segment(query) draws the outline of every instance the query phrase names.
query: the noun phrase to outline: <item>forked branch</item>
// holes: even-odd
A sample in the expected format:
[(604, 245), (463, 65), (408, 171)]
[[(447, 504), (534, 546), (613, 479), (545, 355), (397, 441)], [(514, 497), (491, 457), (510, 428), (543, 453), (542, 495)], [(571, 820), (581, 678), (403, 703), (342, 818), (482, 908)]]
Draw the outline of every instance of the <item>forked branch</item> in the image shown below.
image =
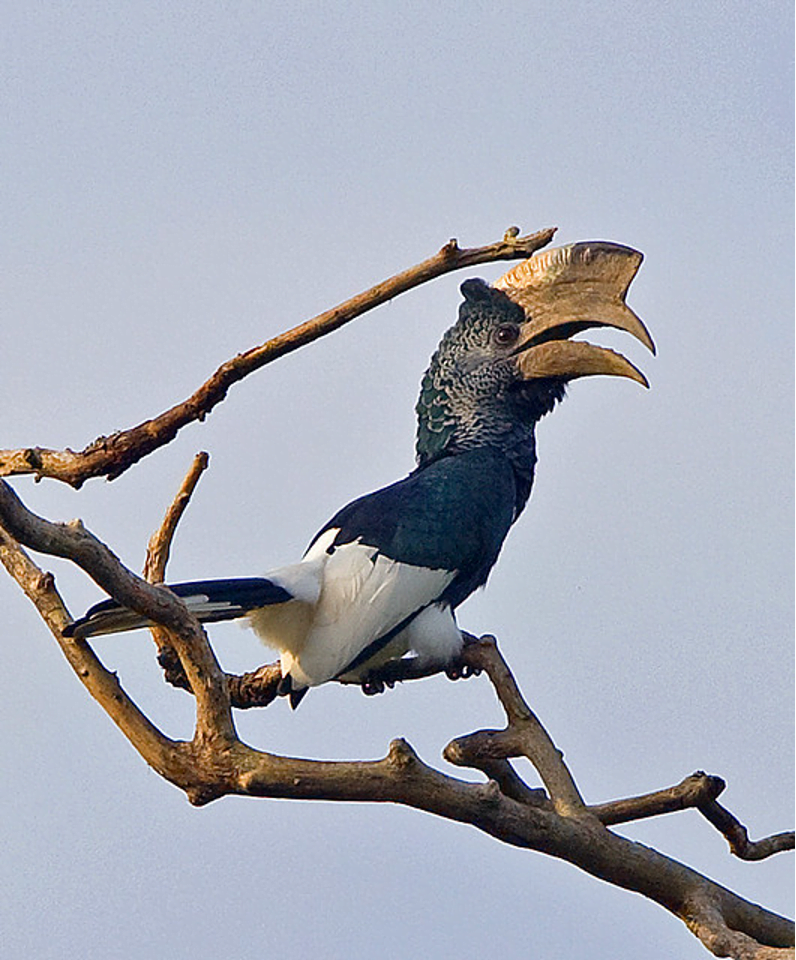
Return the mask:
[[(171, 631), (171, 638), (197, 702), (197, 726), (196, 737), (200, 740), (219, 738), (225, 741), (234, 739), (234, 728), (225, 677), (209, 644), (204, 630), (179, 599), (166, 589), (149, 584), (126, 568), (111, 551), (77, 520), (67, 524), (47, 521), (26, 508), (6, 481), (0, 480), (0, 524), (15, 541), (38, 552), (69, 559), (86, 572), (103, 590), (123, 604)], [(65, 640), (61, 645), (65, 651), (69, 649)]]
[[(63, 639), (59, 634), (68, 619), (51, 577), (37, 568), (7, 532), (0, 543), (0, 558), (40, 611), (82, 681), (146, 761), (198, 805), (228, 794), (305, 799), (396, 802), (469, 824), (507, 843), (557, 856), (598, 877), (651, 898), (685, 921), (711, 951), (741, 958), (784, 958), (792, 955), (793, 929), (791, 922), (746, 901), (688, 867), (609, 831), (603, 823), (627, 818), (657, 801), (641, 798), (593, 809), (573, 803), (574, 783), (560, 755), (532, 713), (492, 639), (467, 645), (467, 660), (485, 670), (505, 710), (508, 724), (505, 732), (479, 731), (446, 748), (446, 755), (497, 765), (500, 777), (479, 785), (449, 777), (422, 762), (405, 741), (395, 741), (383, 761), (325, 762), (279, 757), (251, 748), (239, 740), (229, 719), (230, 703), (227, 685), (213, 657), (208, 665), (206, 641), (197, 642), (192, 621), (180, 611), (181, 601), (164, 602), (165, 591), (136, 578), (92, 535), (76, 525), (53, 524), (32, 515), (0, 481), (0, 522), (35, 550), (70, 558), (120, 599), (134, 598), (139, 612), (168, 623), (171, 643), (177, 651), (197, 699), (197, 725), (193, 741), (178, 742), (167, 739), (141, 712), (85, 642)], [(544, 766), (543, 779), (551, 791), (552, 803), (527, 787), (511, 768), (508, 756), (525, 755)], [(703, 801), (716, 788), (700, 794)]]
[[(450, 762), (482, 771), (488, 781), (474, 783), (449, 776), (423, 762), (405, 740), (394, 740), (383, 760), (327, 762), (276, 756), (249, 746), (238, 739), (232, 709), (271, 703), (281, 674), (278, 665), (268, 665), (239, 677), (223, 673), (203, 629), (178, 598), (160, 586), (177, 523), (208, 460), (200, 454), (149, 547), (144, 577), (138, 577), (80, 523), (55, 524), (30, 512), (5, 481), (0, 480), (0, 560), (33, 602), (78, 677), (146, 762), (199, 805), (226, 795), (399, 803), (470, 825), (506, 843), (558, 857), (603, 880), (644, 895), (680, 917), (713, 954), (744, 960), (782, 960), (793, 955), (793, 923), (735, 895), (687, 866), (612, 832), (608, 826), (696, 807), (727, 838), (735, 855), (756, 860), (793, 846), (792, 832), (750, 842), (745, 827), (716, 801), (725, 786), (721, 779), (698, 772), (666, 790), (595, 805), (586, 805), (562, 755), (526, 701), (493, 638), (469, 638), (460, 661), (448, 672), (455, 677), (486, 673), (507, 716), (504, 730), (480, 730), (452, 741), (443, 753)], [(494, 260), (525, 258), (551, 240), (552, 229), (519, 239), (511, 230), (500, 243), (461, 251), (453, 240), (430, 259), (334, 309), (227, 362), (185, 402), (139, 426), (96, 442), (81, 452), (34, 449), (0, 452), (0, 474), (24, 473), (52, 477), (78, 487), (91, 476), (116, 477), (148, 453), (169, 441), (185, 424), (207, 415), (225, 396), (230, 386), (265, 364), (321, 336), (401, 292), (448, 271)], [(37, 567), (22, 547), (72, 560), (116, 600), (154, 622), (160, 660), (170, 681), (191, 691), (196, 701), (196, 727), (191, 740), (175, 741), (165, 736), (143, 713), (85, 640), (62, 637), (69, 617), (51, 576)], [(387, 665), (367, 678), (366, 693), (436, 672), (409, 659)], [(530, 759), (546, 789), (531, 788), (511, 764), (515, 757)]]

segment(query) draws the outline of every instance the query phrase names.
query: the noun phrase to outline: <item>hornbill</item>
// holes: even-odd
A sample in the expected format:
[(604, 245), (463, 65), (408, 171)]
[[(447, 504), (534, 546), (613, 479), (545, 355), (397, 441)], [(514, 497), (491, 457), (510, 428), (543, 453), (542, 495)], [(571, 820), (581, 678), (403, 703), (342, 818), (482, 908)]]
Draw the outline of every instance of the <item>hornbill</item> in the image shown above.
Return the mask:
[[(593, 241), (547, 250), (521, 262), (491, 286), (479, 278), (464, 281), (457, 323), (445, 333), (424, 376), (417, 405), (416, 467), (407, 477), (343, 506), (313, 539), (301, 561), (256, 578), (195, 581), (168, 586), (203, 623), (246, 617), (257, 634), (280, 653), (281, 690), (295, 707), (310, 687), (335, 679), (366, 683), (371, 671), (413, 650), (420, 664), (446, 666), (460, 655), (463, 640), (455, 619), (456, 607), (486, 581), (510, 528), (524, 508), (531, 491), (536, 460), (534, 425), (563, 398), (568, 381), (595, 373), (626, 377), (648, 386), (644, 375), (619, 353), (569, 338), (587, 328), (607, 326), (630, 332), (654, 353), (654, 345), (643, 323), (623, 302), (643, 255), (629, 247)], [(140, 628), (149, 622), (110, 599), (98, 604), (64, 630), (67, 635), (82, 638)]]

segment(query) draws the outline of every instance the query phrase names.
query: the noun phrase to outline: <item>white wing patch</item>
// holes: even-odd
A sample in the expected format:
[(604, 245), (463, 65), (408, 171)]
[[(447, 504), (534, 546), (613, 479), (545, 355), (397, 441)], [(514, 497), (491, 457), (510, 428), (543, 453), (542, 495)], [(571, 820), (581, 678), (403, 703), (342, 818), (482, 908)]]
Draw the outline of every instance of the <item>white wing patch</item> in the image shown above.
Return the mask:
[[(454, 578), (456, 572), (430, 569), (402, 563), (380, 555), (376, 548), (357, 541), (337, 546), (329, 552), (338, 530), (328, 530), (316, 540), (301, 563), (266, 574), (270, 579), (290, 590), (298, 599), (282, 604), (263, 608), (250, 614), (251, 624), (262, 640), (281, 651), (282, 675), (290, 673), (298, 687), (317, 685), (335, 677), (374, 641), (396, 627), (408, 617), (434, 603)], [(453, 636), (455, 625), (451, 613), (434, 605), (435, 615), (425, 612), (396, 637), (397, 644), (390, 643), (390, 654), (398, 657), (412, 647), (436, 660), (436, 647), (441, 655), (456, 645)], [(455, 651), (449, 653), (438, 658), (447, 660)]]

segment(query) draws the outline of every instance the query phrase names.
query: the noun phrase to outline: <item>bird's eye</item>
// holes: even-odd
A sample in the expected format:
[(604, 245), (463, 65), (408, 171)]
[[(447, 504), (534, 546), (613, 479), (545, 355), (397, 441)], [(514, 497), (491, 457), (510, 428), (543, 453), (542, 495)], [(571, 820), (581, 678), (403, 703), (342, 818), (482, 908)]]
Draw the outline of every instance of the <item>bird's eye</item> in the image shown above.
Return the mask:
[(519, 337), (520, 331), (519, 327), (515, 324), (509, 323), (505, 323), (497, 327), (494, 334), (494, 338), (497, 343), (504, 346), (510, 345), (516, 342)]

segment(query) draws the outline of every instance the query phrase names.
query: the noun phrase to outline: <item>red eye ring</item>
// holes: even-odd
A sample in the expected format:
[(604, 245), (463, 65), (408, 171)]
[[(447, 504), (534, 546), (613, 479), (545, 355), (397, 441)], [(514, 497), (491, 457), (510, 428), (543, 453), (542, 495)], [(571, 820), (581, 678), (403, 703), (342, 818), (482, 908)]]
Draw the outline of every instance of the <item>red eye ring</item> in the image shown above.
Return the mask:
[(520, 336), (520, 330), (518, 325), (511, 323), (504, 323), (497, 327), (494, 334), (494, 338), (497, 343), (504, 346), (514, 344)]

